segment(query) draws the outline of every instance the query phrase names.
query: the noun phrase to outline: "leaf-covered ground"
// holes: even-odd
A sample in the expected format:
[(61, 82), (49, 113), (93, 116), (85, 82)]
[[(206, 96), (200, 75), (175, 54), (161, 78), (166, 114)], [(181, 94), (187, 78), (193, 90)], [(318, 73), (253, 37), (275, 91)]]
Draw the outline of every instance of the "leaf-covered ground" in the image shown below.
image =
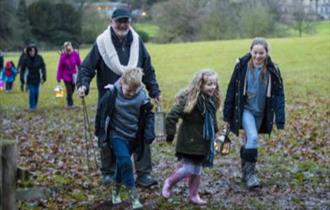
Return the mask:
[[(158, 178), (160, 184), (150, 189), (139, 188), (141, 198), (147, 209), (312, 209), (330, 209), (330, 171), (329, 167), (330, 149), (329, 137), (330, 133), (329, 122), (330, 112), (328, 99), (315, 98), (312, 102), (295, 99), (287, 103), (288, 122), (285, 131), (276, 131), (270, 136), (262, 136), (258, 167), (258, 173), (262, 181), (263, 188), (252, 191), (247, 190), (240, 180), (240, 165), (238, 151), (240, 144), (240, 139), (233, 137), (233, 152), (228, 157), (217, 157), (213, 168), (204, 170), (202, 179), (201, 196), (209, 201), (206, 207), (198, 207), (188, 203), (187, 181), (180, 182), (174, 189), (174, 196), (169, 200), (163, 199), (160, 194), (162, 184), (164, 180), (171, 172), (176, 162), (174, 155), (174, 145), (169, 145), (160, 141), (154, 143), (152, 147), (153, 153), (153, 175)], [(31, 180), (18, 184), (22, 187), (44, 186), (48, 188), (48, 199), (18, 203), (22, 209), (130, 209), (127, 193), (123, 192), (123, 197), (127, 199), (123, 204), (114, 206), (111, 202), (111, 186), (106, 187), (101, 185), (99, 178), (100, 172), (95, 168), (93, 151), (98, 155), (96, 146), (85, 142), (82, 109), (64, 110), (60, 107), (53, 107), (48, 109), (41, 109), (35, 113), (28, 113), (24, 110), (14, 108), (1, 111), (1, 139), (11, 139), (15, 138), (18, 144), (18, 165), (29, 170), (32, 174)], [(86, 147), (89, 147), (90, 163), (93, 169), (88, 171), (86, 157)], [(92, 126), (96, 107), (88, 106)]]

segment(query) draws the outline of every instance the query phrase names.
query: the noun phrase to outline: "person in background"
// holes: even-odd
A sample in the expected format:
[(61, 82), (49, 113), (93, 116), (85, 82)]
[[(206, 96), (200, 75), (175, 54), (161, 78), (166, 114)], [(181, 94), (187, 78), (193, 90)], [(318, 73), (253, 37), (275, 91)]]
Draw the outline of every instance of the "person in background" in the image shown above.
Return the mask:
[(198, 205), (203, 205), (207, 203), (206, 201), (201, 199), (198, 192), (201, 180), (201, 174), (202, 166), (213, 166), (214, 152), (214, 141), (215, 135), (218, 130), (216, 113), (220, 106), (220, 100), (218, 78), (217, 74), (212, 70), (200, 70), (194, 77), (189, 86), (179, 93), (176, 99), (176, 103), (166, 117), (166, 127), (167, 141), (172, 142), (175, 135), (179, 118), (183, 119), (178, 132), (176, 147), (176, 155), (180, 161), (179, 165), (165, 181), (162, 190), (162, 196), (168, 199), (171, 195), (171, 189), (176, 183), (185, 178), (189, 178), (189, 197), (191, 202)]
[[(159, 86), (156, 79), (155, 71), (151, 63), (151, 59), (147, 50), (141, 38), (130, 25), (131, 21), (131, 16), (130, 12), (124, 9), (118, 9), (113, 12), (110, 26), (101, 34), (97, 37), (96, 41), (91, 50), (80, 66), (77, 80), (78, 96), (83, 97), (88, 94), (90, 82), (95, 75), (97, 75), (98, 103), (106, 91), (104, 87), (110, 84), (114, 84), (128, 68), (139, 67), (143, 70), (143, 76), (142, 80), (148, 91), (150, 97), (159, 102), (161, 98)], [(137, 185), (145, 187), (149, 187), (158, 183), (151, 175), (152, 168), (151, 153), (150, 145), (146, 144), (143, 155), (140, 161), (135, 161), (135, 165), (137, 176)], [(114, 176), (116, 160), (110, 147), (103, 147), (100, 152), (101, 156), (101, 166), (102, 180), (103, 184), (110, 184)], [(99, 129), (96, 124), (95, 131), (95, 135), (99, 137)]]
[(223, 118), (227, 125), (234, 134), (239, 135), (239, 129), (243, 128), (245, 134), (240, 151), (242, 176), (242, 180), (248, 188), (255, 188), (260, 186), (260, 182), (256, 174), (256, 166), (258, 155), (258, 145), (259, 133), (265, 133), (270, 134), (272, 130), (274, 118), (278, 129), (284, 129), (285, 121), (285, 100), (283, 82), (279, 68), (272, 60), (269, 53), (269, 49), (267, 41), (264, 38), (258, 37), (252, 41), (250, 48), (250, 52), (238, 59), (228, 86), (227, 92), (224, 104)]
[(27, 48), (27, 55), (23, 62), (20, 73), (20, 78), (22, 86), (26, 84), (29, 94), (29, 112), (33, 112), (36, 110), (38, 103), (39, 94), (39, 90), (40, 84), (42, 84), (47, 81), (46, 80), (46, 67), (43, 59), (41, 55), (38, 54), (38, 50), (36, 46), (34, 45), (29, 45)]
[(3, 67), (2, 75), (2, 79), (5, 84), (5, 88), (6, 92), (11, 92), (13, 88), (14, 81), (17, 73), (17, 71), (13, 62), (14, 61), (7, 61), (4, 68)]
[(79, 55), (77, 51), (73, 49), (71, 42), (65, 42), (63, 46), (65, 50), (61, 53), (60, 58), (58, 64), (57, 73), (57, 77), (56, 77), (58, 84), (62, 80), (63, 80), (66, 88), (67, 95), (66, 100), (67, 98), (67, 108), (74, 108), (73, 95), (75, 89), (76, 77), (78, 72), (78, 68), (81, 62), (80, 56)]
[(0, 49), (0, 74), (4, 66), (4, 54)]
[[(24, 49), (22, 51), (18, 61), (17, 69), (17, 73), (20, 73), (23, 62), (27, 55), (27, 51), (26, 53), (27, 48), (25, 46)], [(24, 84), (21, 83), (21, 84), (20, 88), (23, 93), (24, 90)]]

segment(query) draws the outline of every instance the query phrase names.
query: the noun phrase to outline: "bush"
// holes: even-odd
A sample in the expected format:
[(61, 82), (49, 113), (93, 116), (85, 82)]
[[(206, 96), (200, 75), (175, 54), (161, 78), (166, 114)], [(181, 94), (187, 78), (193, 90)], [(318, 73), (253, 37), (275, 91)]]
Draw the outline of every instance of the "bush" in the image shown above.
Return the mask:
[(150, 38), (148, 34), (148, 33), (145, 32), (140, 30), (136, 30), (136, 31), (139, 35), (143, 41), (144, 42), (146, 43), (149, 42)]

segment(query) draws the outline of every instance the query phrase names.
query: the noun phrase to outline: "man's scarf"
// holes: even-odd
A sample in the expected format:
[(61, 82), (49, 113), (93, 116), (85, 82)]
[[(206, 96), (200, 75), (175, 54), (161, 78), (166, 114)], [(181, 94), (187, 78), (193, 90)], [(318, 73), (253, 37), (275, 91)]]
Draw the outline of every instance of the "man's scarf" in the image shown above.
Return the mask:
[(210, 148), (209, 152), (205, 166), (213, 166), (214, 152), (214, 147), (215, 129), (214, 127), (216, 118), (215, 117), (216, 109), (214, 101), (213, 102), (212, 97), (201, 94), (198, 99), (197, 103), (197, 107), (200, 112), (201, 112), (203, 117), (204, 117), (203, 132), (203, 139), (209, 142)]
[(134, 30), (131, 26), (129, 30), (132, 32), (133, 38), (133, 40), (131, 44), (130, 51), (129, 61), (127, 65), (126, 66), (121, 64), (118, 55), (111, 38), (111, 34), (112, 32), (109, 26), (104, 32), (97, 37), (96, 41), (100, 54), (108, 68), (118, 75), (120, 76), (125, 71), (129, 68), (136, 67), (137, 67), (139, 58), (139, 36)]

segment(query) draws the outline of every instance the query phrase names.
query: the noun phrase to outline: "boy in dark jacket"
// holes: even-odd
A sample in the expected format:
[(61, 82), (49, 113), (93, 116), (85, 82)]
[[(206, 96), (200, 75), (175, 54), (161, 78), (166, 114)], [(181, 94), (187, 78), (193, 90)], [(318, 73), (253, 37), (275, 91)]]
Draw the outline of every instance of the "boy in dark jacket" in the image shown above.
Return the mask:
[(113, 204), (117, 204), (121, 202), (119, 191), (122, 183), (128, 189), (132, 203), (133, 209), (138, 209), (143, 207), (139, 200), (139, 197), (135, 185), (132, 162), (130, 158), (134, 150), (139, 156), (142, 154), (144, 142), (150, 144), (153, 140), (155, 136), (154, 131), (154, 116), (151, 103), (147, 93), (142, 85), (142, 79), (143, 73), (140, 68), (132, 68), (125, 71), (120, 79), (113, 85), (109, 85), (107, 91), (102, 97), (98, 106), (96, 122), (97, 127), (96, 131), (99, 141), (100, 147), (105, 147), (109, 142), (116, 157), (116, 164), (115, 183), (112, 189), (112, 200)]

